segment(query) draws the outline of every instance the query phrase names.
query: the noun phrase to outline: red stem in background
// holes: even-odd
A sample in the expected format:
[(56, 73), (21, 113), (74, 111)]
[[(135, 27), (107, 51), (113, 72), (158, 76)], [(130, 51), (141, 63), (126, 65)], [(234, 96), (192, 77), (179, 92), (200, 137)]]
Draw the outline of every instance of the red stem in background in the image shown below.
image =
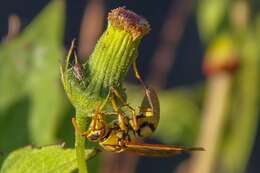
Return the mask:
[(9, 41), (16, 37), (19, 33), (21, 29), (21, 21), (19, 17), (19, 16), (12, 14), (14, 15), (10, 15), (8, 19), (8, 32), (4, 39), (4, 41)]
[(105, 14), (104, 4), (103, 0), (91, 0), (88, 4), (85, 10), (84, 16), (82, 22), (80, 32), (79, 47), (79, 51), (80, 57), (89, 57), (92, 51), (95, 46), (97, 40), (101, 34), (103, 29), (104, 24)]
[(192, 10), (193, 0), (184, 0), (178, 1), (176, 5), (172, 0), (171, 6), (169, 9), (168, 17), (166, 18), (160, 34), (159, 45), (154, 55), (150, 68), (150, 74), (148, 79), (152, 85), (158, 88), (161, 88), (165, 86), (168, 74), (174, 62), (175, 56), (175, 50), (182, 36), (188, 18)]

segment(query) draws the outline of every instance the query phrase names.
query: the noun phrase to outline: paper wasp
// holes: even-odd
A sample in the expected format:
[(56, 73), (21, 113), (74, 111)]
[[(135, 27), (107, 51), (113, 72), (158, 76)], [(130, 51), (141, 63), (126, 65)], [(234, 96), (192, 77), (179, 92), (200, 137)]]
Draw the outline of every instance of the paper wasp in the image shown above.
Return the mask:
[[(98, 104), (98, 105), (93, 115), (89, 128), (86, 132), (81, 132), (74, 118), (73, 117), (72, 122), (77, 132), (84, 136), (91, 141), (99, 142), (99, 143), (106, 151), (117, 152), (130, 152), (145, 156), (167, 157), (171, 157), (184, 152), (195, 151), (201, 151), (205, 149), (198, 147), (190, 148), (171, 146), (155, 144), (147, 144), (135, 143), (134, 140), (137, 136), (144, 137), (150, 136), (157, 127), (159, 122), (160, 116), (160, 109), (158, 97), (156, 92), (151, 88), (146, 86), (140, 76), (138, 72), (136, 67), (136, 63), (134, 63), (133, 66), (136, 78), (140, 81), (144, 88), (145, 94), (141, 106), (138, 111), (130, 106), (125, 100), (124, 98), (116, 88), (111, 87), (110, 91), (106, 99), (102, 105)], [(127, 107), (131, 111), (131, 115), (129, 118), (126, 114), (117, 103), (116, 98), (119, 99), (123, 106)], [(107, 103), (109, 99), (115, 112), (108, 112), (102, 110)], [(105, 118), (110, 115), (115, 115), (119, 117), (115, 120), (108, 123)]]

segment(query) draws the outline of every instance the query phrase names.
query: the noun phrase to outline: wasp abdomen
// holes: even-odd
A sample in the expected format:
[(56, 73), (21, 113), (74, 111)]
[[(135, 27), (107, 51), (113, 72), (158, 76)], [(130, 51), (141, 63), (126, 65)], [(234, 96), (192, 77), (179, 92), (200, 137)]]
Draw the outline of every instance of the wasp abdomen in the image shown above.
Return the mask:
[(143, 137), (147, 137), (151, 135), (155, 130), (156, 128), (153, 123), (146, 122), (142, 122), (144, 123), (140, 124), (139, 128), (136, 133), (139, 135), (137, 136)]

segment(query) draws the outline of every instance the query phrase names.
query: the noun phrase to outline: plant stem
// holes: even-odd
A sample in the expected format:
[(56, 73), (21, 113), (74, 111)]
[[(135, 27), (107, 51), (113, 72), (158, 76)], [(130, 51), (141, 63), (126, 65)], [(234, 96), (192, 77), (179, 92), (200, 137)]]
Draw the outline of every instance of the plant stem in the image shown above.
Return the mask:
[[(87, 164), (85, 160), (85, 137), (80, 134), (76, 132), (75, 133), (75, 146), (77, 159), (79, 172), (82, 173), (88, 173)], [(76, 115), (76, 120), (78, 125), (81, 132), (85, 131), (87, 124), (86, 118), (82, 112), (77, 112)]]
[[(250, 155), (254, 142), (257, 130), (259, 117), (258, 111), (259, 109), (259, 88), (260, 84), (258, 78), (259, 80), (259, 73), (260, 69), (259, 60), (259, 55), (257, 43), (253, 34), (246, 34), (241, 47), (241, 67), (238, 74), (238, 83), (235, 106), (233, 113), (234, 118), (232, 122), (231, 127), (230, 134), (225, 146), (225, 150), (223, 153), (223, 161), (222, 159), (223, 168), (222, 168), (224, 172), (233, 173), (241, 173), (245, 171)], [(252, 33), (251, 29), (247, 33)]]
[(209, 78), (208, 87), (208, 93), (205, 103), (205, 108), (203, 113), (204, 117), (201, 130), (200, 138), (197, 146), (202, 146), (206, 149), (206, 153), (195, 153), (192, 159), (190, 170), (191, 173), (207, 173), (212, 172), (216, 162), (217, 152), (219, 145), (221, 141), (221, 137), (225, 120), (225, 115), (228, 103), (228, 100), (230, 92), (232, 78), (231, 75), (225, 72), (223, 72), (213, 76)]

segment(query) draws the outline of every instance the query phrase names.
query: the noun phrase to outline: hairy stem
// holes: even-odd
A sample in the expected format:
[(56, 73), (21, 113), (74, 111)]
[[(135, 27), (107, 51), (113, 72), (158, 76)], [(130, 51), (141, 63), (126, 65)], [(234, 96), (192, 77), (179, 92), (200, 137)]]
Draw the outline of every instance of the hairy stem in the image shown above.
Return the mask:
[[(88, 173), (87, 165), (85, 159), (85, 137), (75, 131), (75, 146), (77, 159), (78, 165), (78, 169), (80, 173)], [(76, 114), (76, 119), (79, 129), (81, 132), (85, 131), (87, 124), (86, 117), (85, 119), (84, 113), (78, 112)]]

